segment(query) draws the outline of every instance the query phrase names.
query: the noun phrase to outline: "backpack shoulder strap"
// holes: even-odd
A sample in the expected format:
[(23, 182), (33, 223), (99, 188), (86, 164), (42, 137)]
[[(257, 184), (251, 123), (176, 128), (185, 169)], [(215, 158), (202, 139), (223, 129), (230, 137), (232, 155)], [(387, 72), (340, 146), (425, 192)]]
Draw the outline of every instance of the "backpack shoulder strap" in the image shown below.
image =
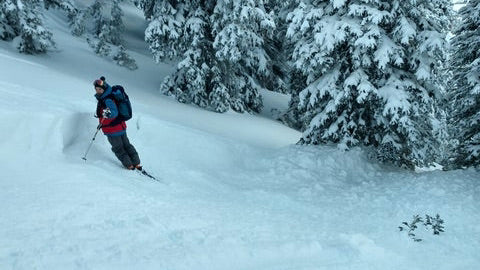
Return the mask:
[(117, 101), (114, 94), (112, 93), (108, 95), (102, 100), (102, 101), (104, 105), (106, 105), (105, 102), (105, 101), (109, 99), (112, 100), (117, 106)]
[(119, 90), (123, 93), (124, 93), (124, 89), (123, 86), (119, 85), (116, 85), (112, 86), (112, 92), (118, 90)]

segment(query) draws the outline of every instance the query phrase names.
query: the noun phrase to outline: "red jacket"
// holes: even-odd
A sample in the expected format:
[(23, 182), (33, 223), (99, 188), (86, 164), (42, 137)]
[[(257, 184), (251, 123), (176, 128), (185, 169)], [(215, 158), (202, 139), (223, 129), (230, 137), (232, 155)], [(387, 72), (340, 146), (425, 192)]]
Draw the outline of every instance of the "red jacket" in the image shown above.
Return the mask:
[(119, 124), (112, 126), (107, 126), (112, 123), (115, 118), (106, 118), (100, 117), (98, 122), (102, 123), (102, 130), (105, 135), (110, 136), (117, 136), (125, 134), (127, 126), (125, 121), (121, 121)]

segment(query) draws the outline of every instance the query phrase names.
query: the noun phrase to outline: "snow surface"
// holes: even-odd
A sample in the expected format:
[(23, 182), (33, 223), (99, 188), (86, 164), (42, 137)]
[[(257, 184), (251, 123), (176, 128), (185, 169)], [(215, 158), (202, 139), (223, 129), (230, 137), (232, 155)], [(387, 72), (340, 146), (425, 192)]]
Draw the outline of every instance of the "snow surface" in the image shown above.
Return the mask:
[[(0, 269), (257, 269), (261, 270), (366, 269), (477, 269), (480, 264), (480, 173), (474, 170), (414, 173), (371, 163), (360, 150), (342, 152), (333, 147), (295, 146), (301, 134), (270, 119), (286, 108), (288, 97), (265, 92), (266, 110), (259, 116), (233, 113), (217, 114), (179, 103), (158, 93), (158, 87), (164, 76), (174, 69), (173, 64), (155, 65), (141, 39), (144, 25), (138, 11), (130, 8), (125, 12), (129, 17), (127, 42), (140, 68), (132, 72), (95, 56), (82, 38), (73, 38), (59, 16), (49, 16), (49, 22), (59, 49), (44, 56), (19, 55), (10, 43), (0, 42), (0, 206)], [(99, 133), (86, 162), (81, 159), (93, 136), (97, 122), (93, 115), (96, 106), (92, 81), (104, 74), (109, 82), (125, 86), (132, 100), (134, 118), (128, 122), (128, 134), (147, 169), (162, 180), (158, 183), (130, 171), (123, 170), (111, 151), (106, 137)], [(416, 244), (397, 228), (404, 221), (411, 222), (413, 214), (438, 214), (445, 220), (445, 233), (435, 236), (421, 227), (417, 230), (422, 242)]]

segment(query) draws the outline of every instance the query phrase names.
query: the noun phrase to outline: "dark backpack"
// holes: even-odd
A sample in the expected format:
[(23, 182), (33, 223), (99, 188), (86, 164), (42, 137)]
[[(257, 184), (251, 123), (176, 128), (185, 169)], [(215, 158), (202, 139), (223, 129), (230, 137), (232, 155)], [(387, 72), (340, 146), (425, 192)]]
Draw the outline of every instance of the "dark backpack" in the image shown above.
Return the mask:
[(112, 86), (112, 94), (110, 95), (116, 104), (118, 109), (119, 116), (121, 120), (126, 121), (132, 118), (132, 109), (130, 101), (128, 96), (125, 92), (124, 88), (120, 85), (114, 85), (116, 86)]

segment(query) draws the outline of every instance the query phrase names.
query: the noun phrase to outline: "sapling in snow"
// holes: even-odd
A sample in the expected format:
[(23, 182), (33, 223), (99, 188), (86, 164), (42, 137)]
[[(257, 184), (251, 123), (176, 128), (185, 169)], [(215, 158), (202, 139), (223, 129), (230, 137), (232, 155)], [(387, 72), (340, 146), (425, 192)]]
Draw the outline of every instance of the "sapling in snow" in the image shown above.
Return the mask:
[(409, 237), (416, 242), (422, 241), (422, 239), (418, 237), (414, 232), (418, 227), (418, 226), (423, 224), (427, 228), (432, 230), (434, 235), (438, 235), (442, 232), (444, 232), (444, 221), (440, 217), (438, 213), (435, 217), (430, 216), (426, 215), (424, 219), (418, 215), (413, 215), (413, 219), (410, 223), (406, 222), (402, 222), (402, 226), (398, 227), (400, 231), (406, 231), (408, 236)]

